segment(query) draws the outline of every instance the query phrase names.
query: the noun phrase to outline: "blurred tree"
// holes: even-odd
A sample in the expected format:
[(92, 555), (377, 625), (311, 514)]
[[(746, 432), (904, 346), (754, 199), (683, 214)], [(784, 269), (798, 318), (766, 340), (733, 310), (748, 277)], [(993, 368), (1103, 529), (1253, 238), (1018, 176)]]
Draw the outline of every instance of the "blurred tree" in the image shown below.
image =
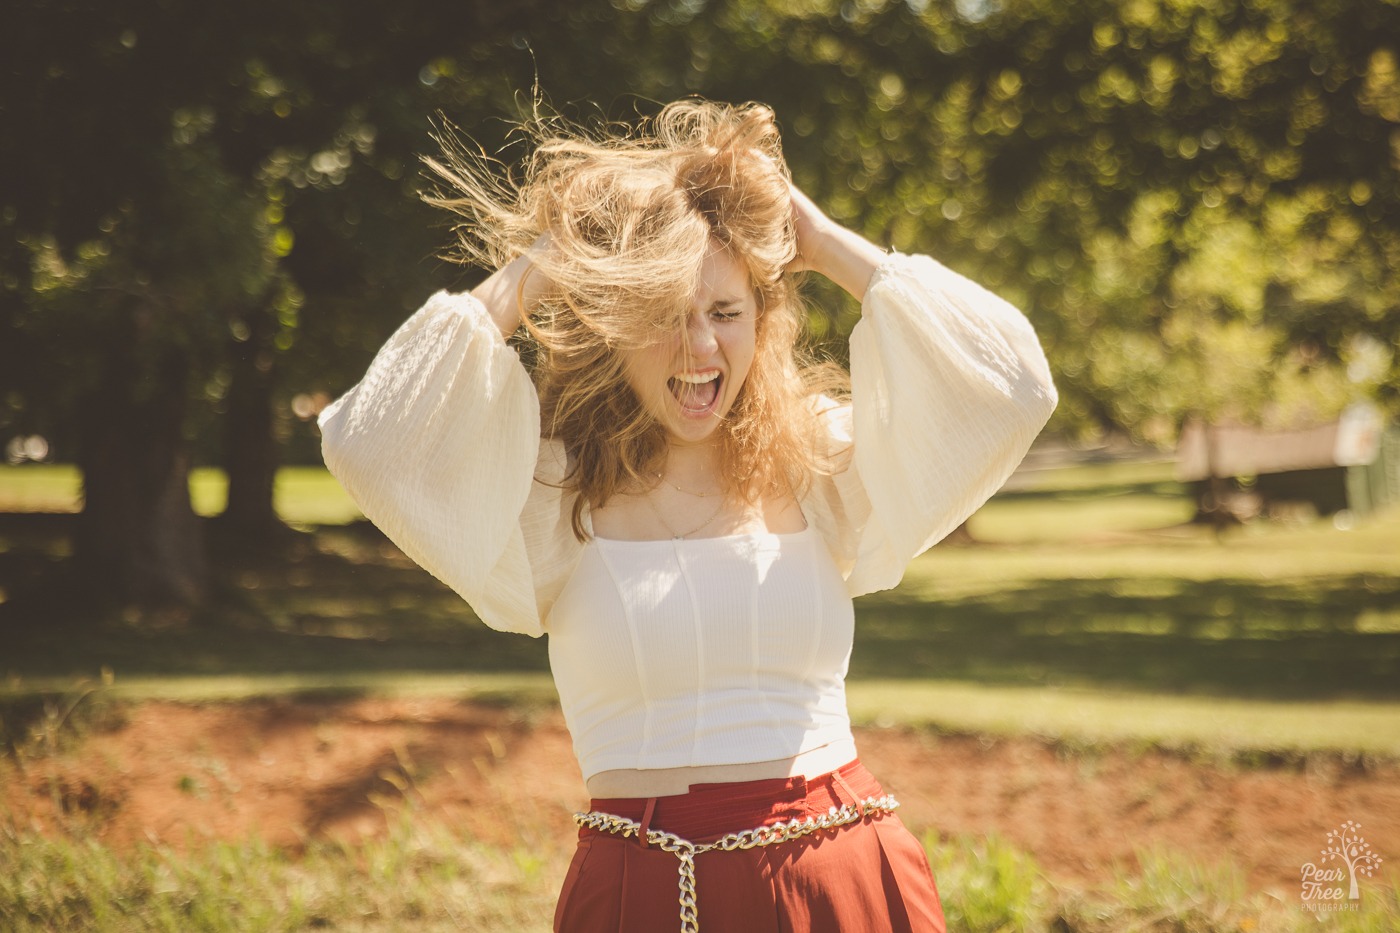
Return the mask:
[[(231, 480), (223, 527), (259, 541), (278, 528), (271, 491), (289, 388), (341, 387), (441, 273), (429, 260), (446, 238), (417, 200), (417, 153), (426, 148), (429, 115), (446, 107), (484, 141), (502, 143), (509, 127), (487, 121), (518, 110), (517, 90), (531, 86), (531, 33), (577, 39), (570, 55), (549, 55), (565, 95), (607, 75), (622, 89), (637, 70), (598, 62), (597, 45), (619, 41), (611, 20), (627, 16), (645, 33), (652, 20), (608, 7), (574, 14), (541, 0), (510, 5), (413, 2), (380, 8), (313, 2), (290, 8), (260, 0), (234, 6), (171, 0), (161, 3), (28, 0), (17, 5), (0, 49), (8, 63), (0, 80), (0, 155), (10, 167), (0, 215), (10, 239), (3, 249), (5, 349), (3, 426), (12, 431), (44, 429), (83, 467), (85, 496), (77, 561), (93, 591), (135, 601), (197, 602), (204, 591), (202, 542), (188, 500), (189, 435), (206, 435), (210, 412), (220, 420), (220, 456)], [(636, 63), (643, 70), (667, 59), (658, 46)], [(58, 367), (71, 368), (74, 379), (55, 379)], [(314, 415), (314, 404), (297, 409), (303, 421)]]
[(821, 122), (825, 147), (851, 166), (844, 197), (870, 230), (886, 231), (899, 245), (935, 250), (1030, 309), (1057, 367), (1063, 398), (1055, 425), (1087, 434), (1116, 426), (1158, 443), (1168, 443), (1192, 414), (1279, 422), (1331, 416), (1357, 393), (1378, 393), (1396, 411), (1400, 370), (1392, 353), (1386, 377), (1346, 385), (1359, 348), (1400, 346), (1400, 288), (1390, 270), (1400, 249), (1400, 84), (1394, 51), (1400, 8), (1384, 2), (1259, 0), (1190, 4), (1158, 0), (1064, 5), (1042, 0), (1001, 0), (989, 3), (927, 4), (914, 23), (905, 4), (848, 4), (853, 27), (839, 39), (822, 33), (805, 47), (814, 59), (837, 58), (864, 82), (864, 90), (841, 94), (874, 106), (844, 108)]
[[(201, 590), (200, 549), (184, 483), (192, 436), (216, 449), (231, 478), (226, 527), (260, 540), (277, 529), (271, 482), (283, 440), (313, 447), (315, 407), (348, 386), (392, 328), (436, 286), (464, 284), (475, 272), (446, 273), (432, 258), (448, 237), (415, 196), (432, 113), (439, 109), (507, 163), (522, 151), (507, 119), (528, 108), (536, 81), (566, 116), (627, 119), (687, 93), (774, 105), (796, 177), (834, 216), (902, 249), (929, 251), (1030, 309), (1063, 387), (1055, 427), (1087, 434), (1115, 426), (1166, 444), (1190, 414), (1286, 420), (1308, 407), (1323, 417), (1363, 390), (1397, 407), (1400, 289), (1392, 272), (1400, 258), (1400, 9), (1381, 0), (1144, 0), (1063, 4), (1048, 0), (621, 0), (564, 5), (543, 1), (369, 4), (247, 2), (18, 0), (0, 37), (0, 224), (1, 430), (42, 432), (83, 465), (86, 495), (80, 564), (114, 594), (195, 600)], [(812, 322), (837, 354), (855, 316), (839, 309)]]
[[(14, 239), (7, 246), (4, 315), (27, 357), (3, 375), (9, 422), (34, 418), (52, 423), (83, 470), (84, 506), (74, 543), (85, 590), (102, 597), (161, 604), (196, 602), (208, 585), (200, 530), (190, 507), (187, 477), (190, 459), (185, 435), (191, 380), (211, 365), (228, 315), (265, 292), (274, 270), (259, 202), (229, 170), (209, 137), (215, 118), (196, 89), (218, 81), (230, 59), (216, 48), (194, 58), (181, 43), (153, 41), (147, 27), (160, 13), (135, 4), (25, 3), (12, 10), (5, 39), (0, 140), (9, 179), (0, 209)], [(137, 54), (144, 32), (148, 51)]]

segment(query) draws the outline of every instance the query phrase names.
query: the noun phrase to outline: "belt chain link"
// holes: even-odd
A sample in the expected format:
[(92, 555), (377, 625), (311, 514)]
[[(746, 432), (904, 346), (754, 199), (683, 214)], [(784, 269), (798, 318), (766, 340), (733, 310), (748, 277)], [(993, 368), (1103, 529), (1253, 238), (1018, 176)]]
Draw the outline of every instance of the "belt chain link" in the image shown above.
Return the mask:
[[(676, 855), (679, 860), (679, 897), (681, 933), (699, 933), (694, 860), (696, 856), (715, 850), (730, 851), (755, 849), (797, 839), (820, 831), (839, 828), (861, 820), (866, 816), (894, 811), (900, 805), (893, 796), (886, 794), (878, 797), (869, 797), (857, 803), (830, 808), (827, 813), (816, 817), (798, 818), (728, 834), (713, 842), (696, 844), (674, 834), (653, 829), (647, 829), (646, 842)], [(573, 814), (573, 821), (581, 827), (625, 837), (637, 835), (642, 827), (637, 821), (598, 811)]]

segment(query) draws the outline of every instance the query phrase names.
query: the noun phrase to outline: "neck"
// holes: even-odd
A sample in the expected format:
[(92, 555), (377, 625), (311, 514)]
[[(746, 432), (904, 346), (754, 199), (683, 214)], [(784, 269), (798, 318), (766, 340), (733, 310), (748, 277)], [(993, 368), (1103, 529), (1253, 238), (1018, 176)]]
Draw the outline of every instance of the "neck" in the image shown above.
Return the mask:
[(681, 487), (693, 490), (718, 489), (722, 484), (720, 475), (721, 449), (718, 441), (695, 445), (671, 445), (663, 471), (665, 479)]

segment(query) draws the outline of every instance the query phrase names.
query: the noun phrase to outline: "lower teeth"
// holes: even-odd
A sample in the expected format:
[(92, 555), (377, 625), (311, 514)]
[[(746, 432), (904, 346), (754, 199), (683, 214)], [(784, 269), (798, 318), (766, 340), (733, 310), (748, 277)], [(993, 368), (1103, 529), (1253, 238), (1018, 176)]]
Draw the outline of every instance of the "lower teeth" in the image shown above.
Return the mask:
[[(673, 391), (683, 411), (690, 413), (698, 413), (709, 409), (717, 399), (719, 387), (717, 379), (711, 383), (692, 384), (676, 381)], [(699, 402), (697, 397), (702, 389), (708, 391), (713, 384), (713, 394), (707, 402)]]

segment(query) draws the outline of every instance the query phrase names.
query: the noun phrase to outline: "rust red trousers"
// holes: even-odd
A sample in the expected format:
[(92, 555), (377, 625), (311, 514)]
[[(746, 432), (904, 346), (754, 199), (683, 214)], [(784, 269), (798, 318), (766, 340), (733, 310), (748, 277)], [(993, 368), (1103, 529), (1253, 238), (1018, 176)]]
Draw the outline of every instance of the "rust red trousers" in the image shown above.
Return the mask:
[[(695, 856), (696, 895), (701, 933), (947, 933), (940, 900), (923, 847), (892, 813), (870, 814), (857, 823), (765, 847), (729, 852), (714, 850)], [(678, 856), (637, 839), (584, 828), (562, 887), (554, 918), (555, 933), (671, 933), (680, 929)], [(688, 794), (655, 798), (593, 799), (589, 809), (621, 816), (696, 843), (709, 842), (736, 831), (812, 815), (884, 793), (877, 780), (856, 760), (837, 770), (810, 780), (799, 777), (728, 784), (696, 784)]]

